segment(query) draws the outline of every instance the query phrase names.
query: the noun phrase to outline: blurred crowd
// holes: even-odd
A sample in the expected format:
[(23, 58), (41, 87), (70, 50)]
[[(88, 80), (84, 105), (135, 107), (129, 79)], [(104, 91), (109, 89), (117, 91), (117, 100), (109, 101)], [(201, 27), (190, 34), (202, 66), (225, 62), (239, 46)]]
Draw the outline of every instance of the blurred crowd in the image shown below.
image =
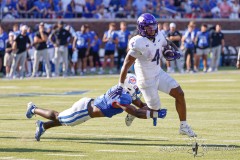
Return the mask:
[[(10, 32), (5, 32), (3, 26), (0, 26), (0, 70), (6, 78), (43, 77), (73, 76), (77, 75), (96, 74), (110, 74), (119, 73), (124, 59), (127, 53), (128, 42), (131, 37), (138, 33), (135, 31), (129, 31), (126, 23), (122, 21), (118, 27), (115, 23), (109, 23), (109, 26), (104, 33), (103, 37), (99, 37), (98, 33), (92, 30), (88, 24), (84, 24), (75, 30), (72, 26), (63, 23), (63, 21), (60, 21), (56, 24), (48, 24), (41, 22), (34, 31), (29, 26), (15, 24)], [(173, 42), (183, 53), (181, 58), (175, 61), (168, 62), (163, 58), (161, 58), (161, 65), (170, 73), (177, 71), (181, 73), (193, 73), (201, 71), (210, 72), (217, 71), (221, 54), (225, 44), (224, 39), (224, 35), (221, 31), (221, 25), (209, 27), (205, 24), (203, 24), (197, 28), (194, 21), (191, 21), (184, 32), (179, 32), (175, 23), (158, 23), (158, 30), (163, 33), (165, 37)]]
[(148, 12), (153, 14), (157, 18), (165, 18), (163, 19), (173, 18), (177, 19), (182, 18), (224, 18), (239, 19), (239, 0), (1, 0), (1, 8), (2, 18), (8, 19), (15, 18), (83, 18), (109, 19), (116, 18), (136, 18), (142, 13)]

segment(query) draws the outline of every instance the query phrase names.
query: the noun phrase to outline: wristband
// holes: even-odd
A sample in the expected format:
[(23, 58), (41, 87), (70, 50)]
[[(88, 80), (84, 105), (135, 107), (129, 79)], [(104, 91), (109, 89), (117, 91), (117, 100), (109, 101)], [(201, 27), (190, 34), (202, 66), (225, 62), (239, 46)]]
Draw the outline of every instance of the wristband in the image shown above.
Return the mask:
[(122, 87), (124, 87), (124, 83), (119, 82), (119, 84), (118, 85)]
[(149, 119), (150, 117), (150, 111), (148, 109), (146, 112), (146, 118)]
[(153, 112), (153, 118), (158, 118), (158, 112), (154, 111)]

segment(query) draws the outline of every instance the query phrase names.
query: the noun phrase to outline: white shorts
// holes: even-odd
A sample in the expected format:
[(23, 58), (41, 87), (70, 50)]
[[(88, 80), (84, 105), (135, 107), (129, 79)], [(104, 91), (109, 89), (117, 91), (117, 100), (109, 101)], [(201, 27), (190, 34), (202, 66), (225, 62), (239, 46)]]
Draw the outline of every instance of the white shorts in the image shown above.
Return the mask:
[(161, 91), (167, 94), (169, 94), (171, 90), (171, 89), (179, 87), (179, 84), (171, 77), (165, 72), (162, 70), (161, 70), (158, 76), (157, 76), (153, 79), (148, 80), (144, 81), (138, 81), (138, 85), (143, 95), (144, 99), (148, 106), (150, 108), (154, 110), (159, 110), (161, 106), (160, 98), (158, 92), (159, 91)]
[(90, 119), (91, 118), (88, 113), (88, 105), (91, 100), (91, 98), (83, 98), (78, 101), (74, 103), (72, 107), (60, 113), (59, 113), (58, 117), (59, 121), (62, 125), (70, 126), (74, 126), (82, 123)]
[(195, 54), (200, 55), (208, 55), (210, 53), (210, 49), (206, 48), (207, 49), (201, 49), (197, 48), (196, 52), (198, 52)]

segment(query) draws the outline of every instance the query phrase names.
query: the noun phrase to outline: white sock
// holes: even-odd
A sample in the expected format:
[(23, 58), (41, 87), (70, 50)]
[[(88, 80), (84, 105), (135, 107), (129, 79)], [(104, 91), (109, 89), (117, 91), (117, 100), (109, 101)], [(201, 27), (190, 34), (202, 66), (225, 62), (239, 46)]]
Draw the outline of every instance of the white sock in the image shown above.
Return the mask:
[(185, 121), (180, 121), (180, 126), (186, 126), (187, 124), (187, 122)]

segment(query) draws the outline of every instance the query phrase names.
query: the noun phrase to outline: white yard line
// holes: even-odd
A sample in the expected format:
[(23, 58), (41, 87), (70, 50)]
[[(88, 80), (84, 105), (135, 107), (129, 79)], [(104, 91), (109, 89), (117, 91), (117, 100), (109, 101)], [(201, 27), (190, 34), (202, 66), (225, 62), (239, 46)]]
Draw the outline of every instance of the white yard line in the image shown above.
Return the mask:
[(139, 151), (127, 150), (96, 150), (96, 152), (111, 152), (124, 153), (135, 153)]
[(61, 156), (74, 157), (82, 157), (87, 155), (75, 154), (47, 154), (45, 155), (56, 156)]

